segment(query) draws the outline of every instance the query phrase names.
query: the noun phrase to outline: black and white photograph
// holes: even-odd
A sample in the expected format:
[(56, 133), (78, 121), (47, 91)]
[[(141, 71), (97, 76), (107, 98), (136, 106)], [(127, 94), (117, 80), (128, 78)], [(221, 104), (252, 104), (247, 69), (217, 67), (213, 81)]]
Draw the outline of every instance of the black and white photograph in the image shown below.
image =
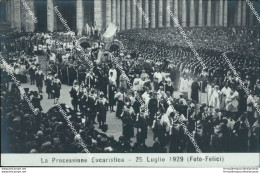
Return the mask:
[[(94, 155), (101, 153), (114, 159), (106, 159), (105, 162), (122, 162), (118, 156), (130, 154), (135, 157), (128, 166), (135, 166), (134, 162), (165, 162), (193, 162), (196, 155), (204, 154), (201, 158), (205, 163), (224, 162), (229, 160), (220, 154), (238, 154), (234, 159), (247, 159), (242, 154), (259, 154), (260, 103), (260, 80), (259, 76), (260, 44), (260, 0), (254, 0), (0, 0), (0, 44), (1, 90), (1, 154), (10, 156), (14, 154), (28, 156), (71, 154), (81, 157), (89, 155), (87, 162), (103, 162)], [(140, 156), (150, 154), (157, 154), (156, 159)], [(38, 166), (42, 166), (49, 161), (41, 158)], [(77, 163), (77, 159), (71, 156), (70, 164)], [(48, 163), (58, 163), (53, 157)], [(1, 165), (5, 166), (5, 160), (11, 160), (2, 158)], [(81, 164), (88, 165), (81, 160)]]

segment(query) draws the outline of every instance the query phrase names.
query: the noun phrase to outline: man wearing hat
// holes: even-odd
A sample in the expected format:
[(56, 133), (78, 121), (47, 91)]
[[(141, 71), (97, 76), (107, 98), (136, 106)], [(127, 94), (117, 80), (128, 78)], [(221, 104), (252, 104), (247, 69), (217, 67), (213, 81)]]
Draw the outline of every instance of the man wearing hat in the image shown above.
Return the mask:
[(43, 73), (40, 67), (38, 65), (37, 71), (35, 73), (36, 85), (39, 91), (39, 93), (43, 93), (42, 90), (43, 85), (44, 77)]
[(78, 98), (79, 86), (77, 81), (75, 80), (74, 79), (73, 86), (70, 92), (70, 96), (72, 97), (72, 101), (71, 102), (75, 111), (79, 110), (77, 109), (78, 107)]
[(35, 76), (36, 68), (35, 63), (32, 63), (29, 68), (28, 70), (29, 72), (30, 77), (31, 85), (35, 84)]
[(52, 99), (53, 98), (52, 91), (52, 87), (53, 75), (52, 77), (51, 72), (48, 72), (48, 73), (45, 80), (46, 92), (48, 95), (48, 99)]
[(38, 108), (41, 112), (43, 110), (41, 106), (41, 105), (40, 101), (44, 98), (43, 97), (40, 93), (40, 95), (35, 91), (36, 92), (32, 95), (34, 96), (31, 101), (33, 106), (35, 107), (33, 108)]
[(100, 94), (100, 98), (98, 99), (96, 103), (97, 107), (97, 115), (99, 126), (99, 128), (102, 128), (106, 123), (106, 116), (107, 112), (106, 108), (108, 104), (108, 102), (106, 98), (105, 99), (104, 94), (102, 91)]
[(53, 87), (52, 90), (53, 88), (52, 92), (53, 90), (54, 103), (56, 103), (56, 100), (57, 102), (60, 96), (61, 84), (61, 82), (58, 78), (58, 74), (55, 74), (54, 77), (53, 83)]
[(123, 91), (119, 89), (118, 88), (118, 92), (115, 94), (115, 98), (117, 101), (117, 106), (116, 113), (116, 117), (120, 118), (120, 116), (122, 113), (124, 105), (125, 97), (125, 93), (123, 93)]

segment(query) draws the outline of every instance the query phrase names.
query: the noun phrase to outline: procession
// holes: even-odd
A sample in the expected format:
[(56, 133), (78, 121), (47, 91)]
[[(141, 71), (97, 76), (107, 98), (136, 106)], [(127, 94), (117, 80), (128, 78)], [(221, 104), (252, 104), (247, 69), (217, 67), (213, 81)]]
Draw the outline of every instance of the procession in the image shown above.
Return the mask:
[[(1, 32), (1, 57), (8, 65), (1, 64), (1, 111), (3, 152), (8, 153), (84, 153), (84, 148), (81, 144), (82, 139), (90, 153), (195, 153), (197, 149), (187, 133), (191, 134), (200, 150), (205, 153), (242, 152), (259, 152), (259, 138), (260, 116), (258, 111), (260, 107), (259, 91), (260, 87), (259, 72), (259, 28), (254, 26), (250, 27), (183, 27), (184, 32), (190, 37), (200, 57), (205, 64), (206, 68), (201, 65), (193, 51), (185, 41), (176, 27), (121, 30), (115, 25), (109, 24), (106, 30), (101, 30), (95, 25), (90, 27), (86, 23), (83, 35), (73, 31), (37, 32), (18, 31)], [(236, 69), (236, 73), (231, 69), (222, 54), (225, 53)], [(34, 108), (30, 108), (24, 96), (28, 97)], [(249, 90), (253, 99), (245, 92), (243, 85)], [(78, 134), (74, 135), (70, 128), (69, 122)], [(61, 112), (58, 105), (65, 111), (66, 115)], [(19, 83), (13, 80), (12, 73)], [(21, 92), (20, 87), (24, 89), (25, 93)], [(241, 85), (240, 78), (245, 82)]]

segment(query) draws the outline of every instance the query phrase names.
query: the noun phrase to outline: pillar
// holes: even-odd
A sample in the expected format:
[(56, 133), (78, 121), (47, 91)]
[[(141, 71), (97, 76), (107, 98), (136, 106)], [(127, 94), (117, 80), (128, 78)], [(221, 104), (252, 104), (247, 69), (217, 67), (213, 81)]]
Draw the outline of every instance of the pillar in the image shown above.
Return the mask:
[(219, 1), (217, 1), (219, 0), (215, 1), (215, 26), (219, 26)]
[(198, 26), (203, 26), (203, 1), (201, 0), (199, 0), (199, 7), (198, 20)]
[(208, 0), (207, 11), (207, 26), (211, 26), (211, 0)]
[(158, 5), (158, 27), (163, 27), (163, 0), (159, 0)]
[(219, 26), (223, 26), (223, 0), (219, 0)]
[(240, 26), (241, 26), (241, 10), (242, 12), (241, 5), (242, 7), (241, 3), (241, 0), (238, 0), (237, 11), (237, 25)]
[(131, 1), (132, 11), (132, 18), (131, 16), (132, 20), (132, 28), (136, 28), (136, 6), (135, 1)]
[[(179, 21), (178, 18), (178, 0), (174, 0), (174, 16), (176, 20), (177, 18), (177, 21)], [(177, 26), (174, 21), (174, 26), (177, 27)]]
[(242, 6), (242, 26), (246, 26), (246, 20), (247, 14), (246, 16), (247, 11), (247, 7), (246, 9), (247, 5), (247, 2), (245, 1), (243, 1)]
[(194, 4), (194, 0), (190, 0), (190, 27), (194, 27), (195, 25), (195, 10), (194, 7), (195, 9)]
[(116, 24), (118, 27), (119, 29), (120, 27), (120, 19), (121, 15), (120, 10), (120, 3), (121, 5), (120, 0), (115, 0), (117, 1), (116, 8)]
[[(249, 26), (253, 26), (254, 20), (254, 16), (253, 11), (252, 13), (250, 8), (249, 17)], [(253, 1), (251, 1), (251, 2), (254, 7), (253, 2)]]
[[(21, 14), (20, 12), (21, 24), (21, 28), (25, 30), (26, 30), (26, 15), (27, 11), (25, 7), (21, 1), (20, 3), (20, 8), (21, 6), (20, 10)], [(27, 6), (28, 4), (26, 0)]]
[(147, 20), (149, 19), (149, 0), (145, 0), (145, 11), (146, 19), (144, 20), (144, 24), (145, 28), (149, 28), (149, 24)]
[(11, 24), (11, 28), (14, 28), (14, 0), (10, 0), (10, 18)]
[(186, 14), (187, 16), (186, 12), (187, 14), (186, 7), (186, 0), (182, 0), (182, 26), (185, 27), (187, 26), (186, 20), (187, 22), (187, 17)]
[(20, 13), (21, 13), (20, 10), (20, 0), (14, 0), (14, 29), (15, 27), (17, 31), (21, 31), (21, 20), (20, 16), (21, 18)]
[(102, 13), (103, 15), (102, 6), (102, 2), (104, 1), (99, 0), (95, 0), (94, 3), (94, 21), (97, 28), (101, 30), (103, 27), (103, 20)]
[(107, 28), (108, 24), (111, 23), (111, 0), (106, 0), (106, 24), (105, 28)]
[(11, 1), (9, 1), (11, 0), (7, 1), (6, 8), (6, 20), (9, 22), (11, 22)]
[(116, 22), (116, 0), (112, 0), (112, 24), (113, 22), (116, 26), (117, 23)]
[[(170, 13), (166, 11), (166, 27), (170, 27)], [(166, 8), (169, 7), (170, 7), (170, 0), (166, 0)]]
[(151, 28), (155, 28), (156, 25), (155, 21), (156, 23), (155, 17), (156, 19), (156, 15), (155, 10), (156, 12), (155, 8), (156, 4), (155, 5), (155, 0), (151, 0), (151, 20), (150, 18), (151, 24)]
[[(32, 21), (32, 17), (27, 11), (26, 16), (26, 31), (29, 32), (33, 32), (35, 28), (35, 24), (33, 19)], [(26, 1), (31, 11), (34, 15), (36, 17), (34, 4), (34, 0), (28, 0)]]
[(138, 21), (137, 26), (138, 28), (142, 28), (142, 13), (140, 9), (140, 6), (142, 9), (142, 0), (139, 0), (137, 3), (139, 4), (136, 4), (138, 12), (137, 11), (138, 15)]
[(224, 26), (227, 27), (228, 25), (228, 0), (224, 0)]
[(121, 30), (125, 30), (125, 0), (122, 0), (121, 3), (121, 23), (120, 21), (121, 25)]
[(47, 0), (47, 31), (52, 32), (54, 31), (54, 15), (53, 4), (53, 0)]
[(128, 29), (126, 30), (131, 29), (131, 11), (130, 0), (126, 0), (126, 29)]
[(83, 5), (82, 0), (77, 0), (76, 5), (76, 21), (77, 31), (78, 35), (82, 35), (83, 30), (84, 26), (83, 19), (84, 14), (83, 11)]

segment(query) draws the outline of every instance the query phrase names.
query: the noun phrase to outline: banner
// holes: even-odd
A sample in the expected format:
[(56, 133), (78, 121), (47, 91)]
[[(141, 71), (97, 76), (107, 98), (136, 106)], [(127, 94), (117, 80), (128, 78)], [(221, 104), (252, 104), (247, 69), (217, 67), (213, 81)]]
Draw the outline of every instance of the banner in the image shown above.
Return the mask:
[(115, 34), (117, 30), (117, 26), (115, 24), (111, 23), (110, 23), (107, 28), (104, 34), (103, 35), (104, 38), (109, 38), (115, 35)]

